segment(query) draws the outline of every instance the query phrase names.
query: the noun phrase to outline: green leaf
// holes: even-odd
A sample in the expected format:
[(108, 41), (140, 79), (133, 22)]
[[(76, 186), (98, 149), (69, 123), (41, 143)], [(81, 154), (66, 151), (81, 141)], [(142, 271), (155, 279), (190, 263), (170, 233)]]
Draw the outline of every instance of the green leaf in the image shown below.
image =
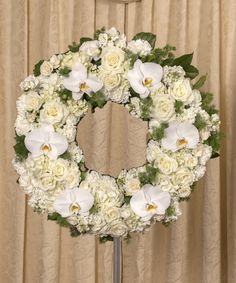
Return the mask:
[(154, 129), (152, 134), (151, 136), (153, 140), (160, 141), (163, 137), (164, 139), (164, 132), (167, 127), (168, 127), (168, 123), (162, 123), (160, 126), (160, 127)]
[(207, 123), (202, 117), (200, 114), (197, 114), (195, 118), (195, 122), (194, 123), (195, 127), (199, 130), (201, 130), (207, 127)]
[(215, 106), (211, 104), (213, 99), (213, 94), (211, 93), (205, 92), (201, 92), (202, 104), (202, 109), (203, 109), (210, 115), (217, 113), (218, 113), (218, 111), (215, 107)]
[(35, 74), (33, 75), (37, 77), (38, 76), (41, 74), (40, 69), (41, 65), (43, 64), (44, 60), (40, 60), (34, 67), (33, 74)]
[(220, 132), (212, 132), (210, 136), (204, 143), (207, 144), (212, 147), (212, 158), (214, 158), (218, 157), (218, 156), (220, 149), (221, 141), (224, 137), (224, 134)]
[(131, 196), (125, 196), (124, 198), (124, 202), (125, 204), (129, 204), (130, 202)]
[(73, 237), (77, 237), (81, 235), (81, 234), (75, 226), (72, 225), (69, 227), (70, 231), (70, 235)]
[(206, 80), (207, 76), (205, 74), (203, 77), (202, 75), (199, 79), (193, 86), (194, 89), (200, 89), (204, 84)]
[(100, 243), (106, 243), (108, 241), (113, 241), (113, 237), (109, 235), (105, 236), (100, 236), (99, 241), (100, 239)]
[(101, 29), (97, 29), (94, 34), (94, 39), (96, 39), (97, 40), (100, 34), (105, 32), (106, 30), (107, 29), (103, 26)]
[(56, 221), (58, 225), (59, 224), (62, 227), (70, 227), (71, 225), (72, 224), (68, 223), (67, 219), (62, 217), (61, 215), (55, 212), (53, 213), (48, 215), (48, 220)]
[(25, 145), (24, 140), (25, 140), (25, 136), (24, 135), (20, 136), (19, 137), (16, 133), (15, 141), (16, 139), (16, 145), (15, 143), (14, 148), (16, 155), (17, 159), (20, 161), (21, 161), (25, 160), (28, 156), (29, 151), (28, 150)]
[(157, 173), (158, 173), (158, 169), (153, 167), (149, 165), (147, 165), (146, 168), (146, 172), (143, 172), (139, 173), (139, 179), (142, 186), (146, 184), (151, 184), (155, 181)]
[(67, 160), (71, 160), (71, 155), (69, 151), (65, 151), (64, 153), (59, 156), (61, 158)]
[(212, 154), (211, 159), (212, 159), (216, 158), (220, 156), (220, 154), (216, 152), (212, 152)]
[(75, 42), (73, 42), (71, 46), (70, 44), (68, 47), (70, 51), (74, 53), (74, 52), (78, 52), (80, 47), (80, 44), (79, 44)]
[(184, 69), (186, 73), (186, 77), (190, 77), (188, 78), (193, 79), (200, 74), (199, 73), (199, 72), (197, 68), (192, 65), (186, 65), (188, 66), (183, 66)]
[(148, 32), (141, 32), (137, 34), (133, 37), (133, 41), (134, 40), (140, 39), (148, 41), (152, 48), (156, 47), (155, 46), (156, 39), (156, 35)]
[(59, 70), (59, 74), (64, 76), (68, 76), (71, 71), (72, 70), (67, 67), (65, 67)]
[(153, 101), (151, 97), (149, 96), (143, 99), (140, 99), (140, 104), (141, 116), (143, 119), (144, 120), (148, 120), (150, 118), (151, 110), (151, 109), (153, 105)]
[(80, 38), (80, 47), (84, 42), (91, 41), (94, 39), (88, 37), (84, 37)]
[(176, 100), (174, 104), (175, 110), (175, 111), (177, 114), (181, 114), (183, 112), (183, 108), (182, 110), (184, 104), (182, 103), (184, 102), (180, 101)]
[(68, 101), (66, 100), (71, 100), (72, 98), (72, 92), (70, 90), (66, 89), (63, 89), (59, 91), (58, 94), (62, 102), (65, 103)]
[(189, 66), (191, 64), (193, 57), (193, 53), (189, 53), (191, 54), (186, 54), (181, 56), (174, 59), (171, 65), (172, 66), (180, 66), (184, 67), (185, 66)]
[(102, 108), (105, 104), (106, 104), (107, 100), (104, 94), (100, 91), (99, 91), (95, 93), (92, 93), (90, 96), (86, 94), (85, 93), (84, 97), (88, 102), (91, 105), (93, 112), (96, 107)]
[(166, 210), (166, 215), (169, 217), (173, 216), (175, 214), (175, 210), (174, 207), (169, 206)]

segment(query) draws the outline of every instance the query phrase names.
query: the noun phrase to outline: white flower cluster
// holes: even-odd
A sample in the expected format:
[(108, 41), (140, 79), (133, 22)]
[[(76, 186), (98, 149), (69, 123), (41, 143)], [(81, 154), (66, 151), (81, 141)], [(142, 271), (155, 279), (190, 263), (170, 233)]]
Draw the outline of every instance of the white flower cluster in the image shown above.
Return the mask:
[[(64, 221), (79, 233), (90, 233), (102, 236), (126, 236), (131, 232), (141, 232), (146, 230), (157, 221), (165, 223), (175, 221), (181, 213), (179, 202), (190, 197), (194, 184), (205, 174), (207, 161), (217, 152), (218, 135), (220, 122), (217, 112), (209, 103), (208, 94), (200, 92), (191, 82), (192, 77), (187, 72), (184, 66), (174, 66), (173, 62), (169, 65), (162, 67), (167, 60), (152, 48), (154, 35), (149, 37), (147, 33), (141, 33), (128, 43), (125, 36), (115, 29), (111, 29), (98, 31), (94, 39), (83, 38), (79, 45), (73, 44), (67, 52), (53, 56), (47, 60), (41, 61), (35, 66), (34, 73), (25, 79), (20, 85), (22, 92), (16, 103), (18, 116), (15, 123), (16, 139), (14, 166), (19, 176), (18, 182), (29, 197), (29, 204), (38, 213), (47, 213), (55, 220)], [(117, 178), (90, 171), (84, 164), (84, 156), (76, 141), (77, 125), (87, 112), (103, 106), (109, 100), (115, 103), (122, 103), (134, 117), (148, 121), (148, 138), (146, 164), (140, 167), (121, 171)], [(159, 65), (156, 61), (164, 63)], [(147, 41), (152, 37), (152, 42)]]

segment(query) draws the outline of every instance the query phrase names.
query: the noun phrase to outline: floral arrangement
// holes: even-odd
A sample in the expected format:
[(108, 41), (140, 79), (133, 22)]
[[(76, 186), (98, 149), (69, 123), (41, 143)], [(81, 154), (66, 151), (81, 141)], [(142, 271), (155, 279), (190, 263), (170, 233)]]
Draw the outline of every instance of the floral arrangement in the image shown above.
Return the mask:
[[(16, 143), (14, 147), (16, 155), (13, 164), (19, 176), (18, 182), (28, 196), (28, 203), (36, 212), (49, 214), (47, 218), (69, 228), (72, 236), (88, 233), (99, 235), (101, 239), (105, 240), (115, 236), (128, 237), (131, 232), (144, 232), (154, 223), (161, 222), (166, 225), (176, 220), (181, 213), (179, 202), (189, 199), (197, 181), (205, 174), (207, 160), (219, 156), (220, 138), (218, 112), (212, 104), (213, 95), (200, 90), (206, 79), (206, 75), (196, 79), (199, 70), (191, 64), (193, 53), (176, 58), (174, 54), (175, 48), (167, 45), (163, 48), (155, 48), (155, 34), (141, 32), (128, 42), (125, 36), (113, 28), (107, 30), (103, 28), (95, 33), (94, 38), (81, 38), (79, 43), (73, 43), (65, 53), (54, 55), (49, 60), (42, 60), (36, 64), (32, 75), (28, 76), (20, 85), (23, 94), (17, 100), (18, 115), (15, 123)], [(83, 153), (76, 142), (76, 127), (88, 111), (94, 111), (97, 107), (102, 108), (108, 101), (122, 104), (128, 109), (131, 115), (148, 122), (149, 138), (147, 145), (146, 164), (140, 167), (121, 171), (117, 179), (86, 168)]]

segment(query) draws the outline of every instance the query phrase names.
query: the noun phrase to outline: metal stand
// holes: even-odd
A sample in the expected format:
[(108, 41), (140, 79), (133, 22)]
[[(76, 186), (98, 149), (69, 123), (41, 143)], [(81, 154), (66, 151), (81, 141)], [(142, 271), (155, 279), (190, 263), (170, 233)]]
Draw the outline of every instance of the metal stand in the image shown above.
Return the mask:
[(113, 240), (113, 283), (121, 283), (121, 260), (122, 262), (121, 253), (121, 239), (118, 237), (114, 237)]

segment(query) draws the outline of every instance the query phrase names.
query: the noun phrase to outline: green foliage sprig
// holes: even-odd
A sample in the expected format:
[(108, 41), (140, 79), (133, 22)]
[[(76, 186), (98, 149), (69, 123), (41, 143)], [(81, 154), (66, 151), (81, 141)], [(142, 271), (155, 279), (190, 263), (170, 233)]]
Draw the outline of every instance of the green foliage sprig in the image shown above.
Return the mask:
[(25, 145), (24, 140), (25, 140), (25, 136), (24, 135), (20, 136), (16, 134), (15, 141), (16, 139), (16, 144), (14, 145), (14, 149), (17, 159), (17, 160), (21, 161), (25, 160), (28, 156), (29, 151), (28, 150)]
[(153, 140), (160, 141), (163, 137), (164, 139), (164, 132), (167, 127), (168, 127), (168, 123), (163, 123), (165, 122), (161, 123), (160, 127), (154, 129), (151, 136)]

